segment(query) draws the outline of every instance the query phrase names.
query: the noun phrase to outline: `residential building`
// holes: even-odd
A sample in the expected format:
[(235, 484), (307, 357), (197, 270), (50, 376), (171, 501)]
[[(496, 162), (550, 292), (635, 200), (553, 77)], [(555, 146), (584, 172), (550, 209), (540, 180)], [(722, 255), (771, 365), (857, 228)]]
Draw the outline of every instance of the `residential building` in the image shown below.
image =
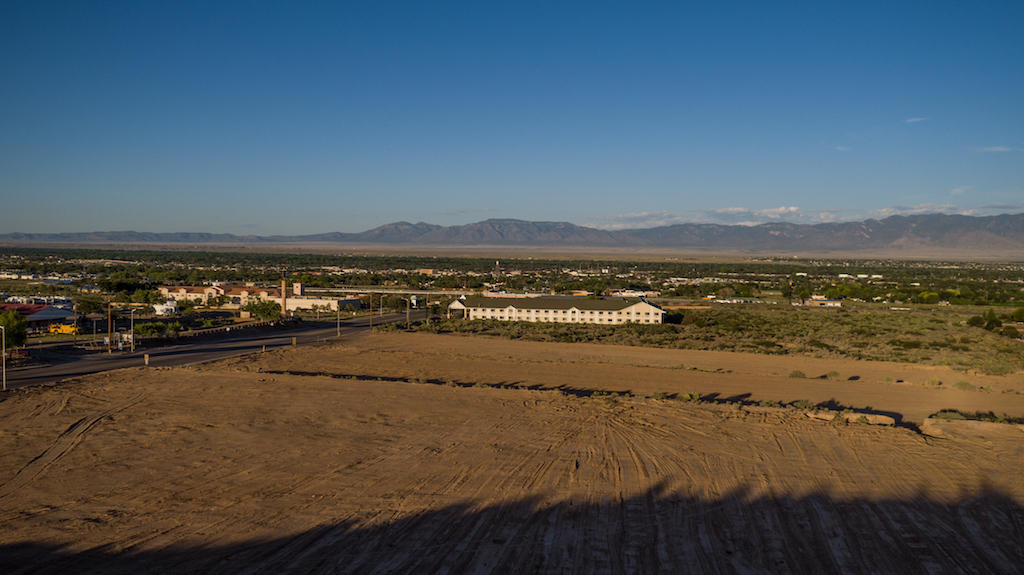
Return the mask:
[(608, 298), (602, 299), (566, 296), (549, 296), (522, 298), (471, 296), (456, 300), (449, 305), (449, 317), (454, 312), (461, 313), (465, 319), (489, 319), (509, 321), (610, 324), (637, 323), (659, 324), (664, 322), (665, 311), (643, 299), (633, 298)]

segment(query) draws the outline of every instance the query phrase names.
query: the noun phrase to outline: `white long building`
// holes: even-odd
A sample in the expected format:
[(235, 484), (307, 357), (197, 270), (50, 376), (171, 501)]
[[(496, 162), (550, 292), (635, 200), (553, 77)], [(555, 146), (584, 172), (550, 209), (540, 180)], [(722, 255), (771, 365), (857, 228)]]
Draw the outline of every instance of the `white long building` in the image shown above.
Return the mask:
[(663, 323), (666, 311), (644, 300), (636, 298), (614, 298), (600, 299), (566, 296), (549, 296), (518, 298), (471, 296), (456, 300), (449, 305), (449, 315), (460, 314), (467, 319), (488, 319), (508, 321), (609, 324), (637, 323), (656, 324)]

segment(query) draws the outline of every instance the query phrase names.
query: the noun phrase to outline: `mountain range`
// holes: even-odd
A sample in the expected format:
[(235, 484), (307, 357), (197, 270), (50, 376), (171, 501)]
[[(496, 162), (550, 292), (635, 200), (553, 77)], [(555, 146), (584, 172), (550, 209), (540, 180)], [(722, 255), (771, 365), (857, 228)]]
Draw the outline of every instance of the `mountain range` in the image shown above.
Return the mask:
[(0, 233), (0, 243), (8, 245), (58, 244), (186, 244), (193, 245), (315, 243), (413, 245), (420, 246), (506, 246), (663, 248), (786, 252), (939, 249), (977, 251), (1024, 252), (1024, 213), (990, 216), (931, 214), (888, 217), (880, 220), (870, 219), (857, 222), (802, 224), (781, 222), (756, 225), (735, 225), (688, 223), (640, 229), (607, 230), (581, 226), (566, 222), (537, 222), (512, 219), (492, 219), (464, 225), (442, 226), (425, 223), (396, 222), (358, 233), (335, 232), (309, 235), (262, 236), (207, 233), (161, 233), (126, 231), (75, 233)]

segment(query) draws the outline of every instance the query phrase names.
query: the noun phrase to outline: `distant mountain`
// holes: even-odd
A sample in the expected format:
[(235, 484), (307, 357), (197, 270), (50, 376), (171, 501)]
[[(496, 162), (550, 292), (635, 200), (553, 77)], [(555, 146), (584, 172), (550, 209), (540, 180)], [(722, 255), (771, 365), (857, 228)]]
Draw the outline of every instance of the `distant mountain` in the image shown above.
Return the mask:
[(56, 244), (245, 244), (312, 243), (475, 246), (529, 246), (638, 247), (786, 252), (941, 249), (978, 252), (1019, 250), (1024, 256), (1024, 213), (980, 217), (938, 214), (899, 216), (855, 222), (814, 224), (770, 223), (752, 226), (709, 224), (679, 224), (652, 228), (609, 231), (562, 222), (535, 222), (511, 219), (493, 219), (460, 226), (441, 226), (425, 223), (396, 222), (358, 233), (331, 233), (290, 236), (240, 236), (232, 234), (190, 233), (153, 233), (125, 231), (49, 234), (18, 233), (0, 234), (0, 242), (9, 245)]

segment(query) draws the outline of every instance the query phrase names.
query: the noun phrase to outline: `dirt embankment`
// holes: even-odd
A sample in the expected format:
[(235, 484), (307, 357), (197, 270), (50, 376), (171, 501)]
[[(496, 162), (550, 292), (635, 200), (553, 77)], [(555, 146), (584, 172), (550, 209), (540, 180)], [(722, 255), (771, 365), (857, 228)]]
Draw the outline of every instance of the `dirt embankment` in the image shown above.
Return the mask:
[[(122, 370), (61, 385), (9, 393), (0, 403), (0, 564), (2, 572), (310, 572), (734, 572), (1011, 572), (1023, 563), (1024, 431), (1015, 426), (946, 422), (936, 438), (897, 428), (812, 421), (797, 412), (638, 398), (587, 398), (546, 391), (463, 387), (266, 373), (274, 368), (305, 371), (425, 370), (448, 341), (375, 335), (342, 347), (301, 348), (189, 369)], [(486, 383), (530, 381), (545, 369), (529, 364), (517, 376), (499, 360), (511, 347), (489, 355), (499, 371), (483, 371), (486, 361), (451, 345), (451, 365), (463, 365), (460, 380), (478, 376)], [(594, 374), (638, 360), (625, 349), (617, 360), (574, 347), (575, 360), (557, 369), (580, 387)], [(623, 387), (634, 388), (650, 373), (675, 369), (633, 366)]]
[[(358, 338), (323, 351), (309, 349), (245, 359), (244, 368), (308, 374), (327, 374), (415, 381), (448, 381), (575, 391), (599, 390), (649, 396), (696, 392), (717, 399), (790, 402), (800, 400), (818, 403), (833, 400), (843, 407), (891, 414), (918, 425), (930, 415), (944, 409), (989, 412), (1024, 418), (1024, 372), (1005, 376), (970, 375), (945, 367), (897, 363), (708, 351), (674, 350), (605, 345), (528, 342), (481, 337), (389, 332)], [(806, 377), (790, 377), (794, 371), (803, 372)]]

